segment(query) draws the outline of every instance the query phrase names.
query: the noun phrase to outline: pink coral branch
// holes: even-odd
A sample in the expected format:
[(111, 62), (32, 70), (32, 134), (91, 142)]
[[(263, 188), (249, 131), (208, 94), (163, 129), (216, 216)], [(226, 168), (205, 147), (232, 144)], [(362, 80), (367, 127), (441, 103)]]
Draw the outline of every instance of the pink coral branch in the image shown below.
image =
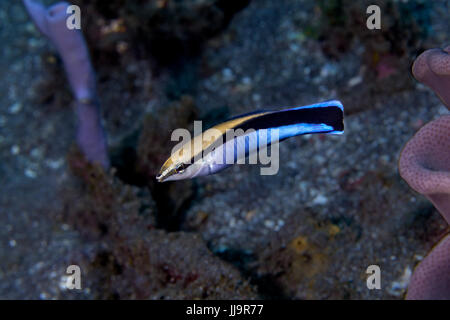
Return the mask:
[(399, 165), (399, 170), (401, 175), (415, 191), (425, 195), (435, 206), (441, 213), (449, 224), (450, 222), (450, 120), (450, 116), (444, 116), (427, 124), (422, 128), (415, 135), (405, 146), (401, 154)]
[(65, 2), (61, 2), (52, 6), (47, 9), (41, 4), (32, 0), (22, 0), (25, 6), (34, 22), (40, 31), (49, 38), (61, 57), (73, 93), (76, 98), (76, 112), (78, 120), (77, 142), (87, 159), (92, 162), (98, 162), (105, 168), (109, 168), (109, 160), (107, 154), (107, 147), (106, 136), (101, 121), (101, 115), (96, 93), (96, 88), (95, 73), (91, 63), (88, 50), (82, 32), (76, 29), (71, 30), (67, 27), (66, 22), (68, 15), (67, 11), (69, 4)]
[(426, 257), (416, 268), (410, 282), (406, 299), (413, 300), (436, 299), (449, 299), (450, 295), (450, 235), (448, 235), (436, 245), (430, 253)]
[(443, 49), (435, 49), (427, 50), (418, 57), (412, 67), (412, 71), (415, 78), (428, 86), (437, 94), (446, 106), (450, 108), (450, 45)]
[[(424, 125), (405, 146), (401, 153), (399, 164), (400, 174), (413, 189), (424, 195), (432, 202), (448, 223), (450, 223), (450, 114)], [(407, 299), (450, 299), (450, 236), (446, 236), (428, 255), (416, 268), (412, 277), (408, 290)], [(416, 60), (412, 68), (413, 75), (420, 81), (431, 88), (439, 97), (448, 108), (450, 108), (450, 45), (444, 49), (433, 49), (425, 51)]]

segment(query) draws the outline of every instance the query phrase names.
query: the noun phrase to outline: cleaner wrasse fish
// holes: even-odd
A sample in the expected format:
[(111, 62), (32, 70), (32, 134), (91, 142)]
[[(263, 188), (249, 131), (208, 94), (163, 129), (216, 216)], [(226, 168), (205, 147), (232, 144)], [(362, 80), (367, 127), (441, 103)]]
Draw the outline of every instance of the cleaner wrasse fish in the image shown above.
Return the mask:
[(257, 111), (232, 118), (232, 119), (216, 125), (186, 142), (180, 144), (179, 148), (175, 148), (171, 155), (162, 166), (156, 178), (159, 182), (175, 180), (191, 179), (195, 177), (204, 176), (216, 173), (236, 163), (240, 163), (259, 150), (279, 141), (298, 135), (319, 133), (332, 134), (344, 134), (344, 109), (341, 101), (333, 100), (305, 106), (287, 108), (280, 110), (269, 110)]

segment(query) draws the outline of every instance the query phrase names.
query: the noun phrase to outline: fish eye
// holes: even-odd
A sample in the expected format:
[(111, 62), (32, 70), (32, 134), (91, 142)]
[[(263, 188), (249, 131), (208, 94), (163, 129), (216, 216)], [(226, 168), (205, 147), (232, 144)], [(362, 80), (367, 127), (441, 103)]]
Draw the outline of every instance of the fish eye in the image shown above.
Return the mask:
[(175, 167), (175, 172), (178, 174), (180, 174), (184, 172), (187, 166), (183, 163), (179, 164)]

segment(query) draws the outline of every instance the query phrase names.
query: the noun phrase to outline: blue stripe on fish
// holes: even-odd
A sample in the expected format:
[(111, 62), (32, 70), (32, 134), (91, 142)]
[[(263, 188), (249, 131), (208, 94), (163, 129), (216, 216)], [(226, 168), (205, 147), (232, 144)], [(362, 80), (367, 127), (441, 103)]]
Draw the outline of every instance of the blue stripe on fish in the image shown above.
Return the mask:
[(280, 141), (291, 137), (304, 134), (317, 133), (328, 133), (339, 134), (344, 132), (342, 131), (335, 131), (333, 127), (325, 124), (314, 124), (302, 123), (293, 125), (278, 127), (279, 131), (279, 139)]
[(341, 102), (337, 100), (330, 100), (324, 102), (303, 106), (296, 107), (285, 109), (286, 110), (292, 110), (305, 109), (316, 108), (334, 106), (339, 107), (343, 112), (344, 110), (343, 106)]

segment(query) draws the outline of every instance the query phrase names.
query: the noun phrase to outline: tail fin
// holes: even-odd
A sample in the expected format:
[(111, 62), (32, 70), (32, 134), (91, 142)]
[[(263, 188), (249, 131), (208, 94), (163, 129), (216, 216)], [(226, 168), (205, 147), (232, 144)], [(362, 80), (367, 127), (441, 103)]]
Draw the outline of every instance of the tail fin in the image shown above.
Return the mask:
[(336, 100), (330, 101), (304, 106), (285, 109), (271, 114), (274, 121), (274, 127), (278, 127), (280, 130), (280, 140), (299, 135), (316, 133), (337, 134), (344, 134), (344, 109), (342, 103)]
[(328, 101), (310, 105), (291, 108), (282, 110), (291, 114), (297, 121), (301, 123), (318, 124), (322, 124), (326, 127), (330, 128), (330, 131), (325, 133), (332, 134), (344, 134), (344, 110), (343, 106), (341, 102), (337, 100)]
[(344, 133), (344, 125), (343, 121), (344, 115), (344, 111), (342, 103), (336, 100), (334, 100), (311, 105), (287, 108), (283, 110), (271, 111), (263, 113), (259, 116), (250, 119), (242, 123), (240, 123), (238, 127), (244, 130), (251, 129), (257, 130), (260, 129), (279, 129), (279, 139), (282, 140), (294, 136), (305, 134), (317, 133), (340, 134)]

